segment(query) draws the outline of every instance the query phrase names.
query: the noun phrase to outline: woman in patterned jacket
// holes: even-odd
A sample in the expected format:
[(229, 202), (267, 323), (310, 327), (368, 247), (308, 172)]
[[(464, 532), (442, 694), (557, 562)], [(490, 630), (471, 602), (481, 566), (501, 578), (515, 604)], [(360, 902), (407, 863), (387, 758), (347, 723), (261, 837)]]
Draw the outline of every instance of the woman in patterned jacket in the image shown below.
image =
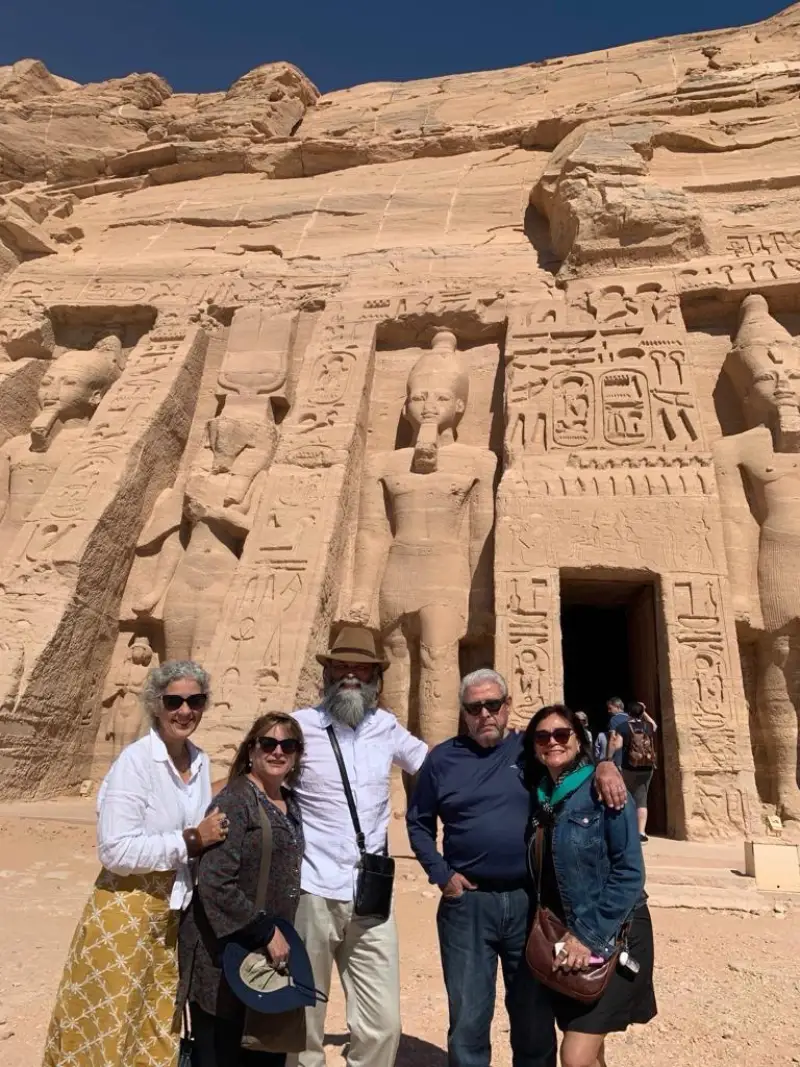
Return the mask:
[(103, 865), (73, 938), (50, 1024), (42, 1067), (175, 1067), (179, 1040), (173, 1012), (177, 985), (177, 937), (180, 914), (192, 897), (192, 861), (208, 847), (226, 839), (229, 819), (217, 810), (204, 817), (212, 795), (207, 755), (188, 740), (199, 724), (209, 698), (209, 676), (196, 662), (173, 660), (151, 670), (142, 691), (143, 705), (152, 722), (148, 734), (121, 751), (99, 790), (97, 836), (99, 860)]
[[(204, 855), (199, 865), (196, 895), (181, 925), (179, 949), (180, 973), (179, 1008), (188, 1003), (194, 1040), (193, 1067), (282, 1067), (286, 1057), (280, 1052), (241, 1050), (246, 1011), (228, 986), (220, 964), (224, 946), (232, 938), (254, 951), (263, 950), (274, 966), (286, 963), (290, 947), (273, 919), (278, 918), (293, 922), (300, 892), (300, 871), (304, 842), (299, 808), (291, 787), (298, 775), (304, 737), (296, 719), (286, 713), (268, 713), (258, 718), (245, 737), (232, 764), (227, 785), (214, 799), (229, 819), (230, 831), (225, 841)], [(263, 835), (260, 808), (271, 827), (272, 849), (265, 899), (257, 906)]]

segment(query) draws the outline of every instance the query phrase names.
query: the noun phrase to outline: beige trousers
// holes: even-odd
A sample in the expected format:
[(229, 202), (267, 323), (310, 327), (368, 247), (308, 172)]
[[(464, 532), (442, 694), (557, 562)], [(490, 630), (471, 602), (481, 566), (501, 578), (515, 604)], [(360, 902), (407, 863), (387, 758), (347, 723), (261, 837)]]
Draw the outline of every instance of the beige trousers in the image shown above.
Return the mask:
[[(338, 970), (345, 995), (347, 1024), (350, 1034), (347, 1067), (393, 1067), (401, 1034), (399, 961), (397, 931), (394, 916), (382, 923), (354, 916), (352, 902), (342, 902), (302, 893), (294, 924), (308, 951), (317, 988), (328, 994), (334, 965)], [(325, 1067), (324, 1043), (326, 1004), (321, 1003), (306, 1011), (307, 1048), (302, 1054), (288, 1056), (289, 1067)]]

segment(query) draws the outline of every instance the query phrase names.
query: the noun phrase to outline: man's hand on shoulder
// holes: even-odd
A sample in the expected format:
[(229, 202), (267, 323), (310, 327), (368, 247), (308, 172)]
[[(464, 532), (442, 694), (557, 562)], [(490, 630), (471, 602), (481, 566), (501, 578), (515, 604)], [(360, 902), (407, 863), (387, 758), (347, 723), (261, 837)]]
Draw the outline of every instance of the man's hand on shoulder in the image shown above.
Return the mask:
[(595, 776), (595, 785), (599, 798), (606, 806), (615, 810), (622, 810), (625, 806), (627, 799), (627, 789), (621, 774), (616, 766), (612, 761), (604, 760), (597, 765)]
[(442, 896), (445, 898), (457, 898), (467, 891), (475, 890), (476, 886), (460, 873), (454, 872), (446, 884), (441, 889)]

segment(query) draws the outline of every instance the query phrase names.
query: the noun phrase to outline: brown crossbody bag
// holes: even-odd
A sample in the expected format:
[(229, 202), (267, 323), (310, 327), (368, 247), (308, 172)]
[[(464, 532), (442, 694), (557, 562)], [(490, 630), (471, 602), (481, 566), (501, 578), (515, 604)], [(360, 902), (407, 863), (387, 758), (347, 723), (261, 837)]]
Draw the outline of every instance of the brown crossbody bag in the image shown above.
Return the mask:
[(628, 924), (621, 931), (614, 954), (604, 963), (579, 972), (568, 972), (553, 968), (555, 957), (555, 945), (565, 940), (569, 930), (555, 915), (551, 910), (541, 905), (541, 896), (545, 833), (544, 828), (540, 826), (536, 829), (534, 842), (537, 894), (537, 906), (533, 924), (527, 939), (525, 954), (528, 967), (538, 981), (550, 989), (583, 1003), (593, 1003), (602, 996), (615, 972), (621, 952), (627, 939)]

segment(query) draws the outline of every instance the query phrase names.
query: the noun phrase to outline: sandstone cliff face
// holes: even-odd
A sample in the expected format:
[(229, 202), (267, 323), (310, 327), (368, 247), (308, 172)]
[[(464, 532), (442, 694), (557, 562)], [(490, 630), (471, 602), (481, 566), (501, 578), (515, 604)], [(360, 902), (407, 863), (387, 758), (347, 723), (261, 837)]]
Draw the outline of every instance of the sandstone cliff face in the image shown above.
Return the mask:
[[(495, 662), (509, 677), (521, 723), (536, 705), (564, 694), (560, 606), (606, 578), (638, 593), (629, 618), (644, 619), (647, 596), (659, 631), (630, 655), (663, 722), (665, 827), (696, 836), (744, 831), (757, 823), (760, 801), (791, 814), (795, 800), (770, 786), (771, 751), (780, 748), (784, 782), (792, 740), (757, 694), (767, 622), (761, 603), (758, 518), (739, 497), (720, 500), (712, 451), (717, 441), (754, 428), (746, 374), (730, 374), (738, 309), (749, 293), (765, 296), (755, 315), (774, 348), (774, 413), (765, 418), (779, 450), (797, 438), (800, 311), (800, 4), (754, 26), (650, 42), (499, 71), (357, 87), (324, 95), (291, 63), (266, 63), (217, 94), (178, 94), (152, 72), (81, 86), (28, 59), (0, 69), (0, 637), (0, 794), (53, 793), (97, 776), (139, 726), (136, 698), (146, 664), (181, 653), (206, 660), (215, 677), (215, 706), (204, 729), (213, 757), (223, 763), (256, 712), (314, 698), (318, 681), (314, 657), (335, 622), (358, 615), (382, 630), (397, 664), (394, 711), (426, 731), (432, 694), (451, 691), (456, 667)], [(364, 529), (393, 537), (392, 493), (418, 432), (403, 412), (409, 377), (431, 347), (470, 378), (454, 437), (425, 446), (458, 459), (444, 495), (420, 528), (451, 514), (432, 545), (420, 545), (403, 589), (383, 591), (380, 561), (354, 594)], [(405, 634), (390, 633), (387, 605), (439, 580), (462, 630), (439, 641), (423, 640), (413, 606)], [(375, 469), (393, 472), (377, 505), (364, 494)], [(59, 741), (59, 759), (41, 773), (38, 740)], [(445, 710), (430, 736), (456, 728)], [(454, 534), (482, 521), (482, 540)]]

